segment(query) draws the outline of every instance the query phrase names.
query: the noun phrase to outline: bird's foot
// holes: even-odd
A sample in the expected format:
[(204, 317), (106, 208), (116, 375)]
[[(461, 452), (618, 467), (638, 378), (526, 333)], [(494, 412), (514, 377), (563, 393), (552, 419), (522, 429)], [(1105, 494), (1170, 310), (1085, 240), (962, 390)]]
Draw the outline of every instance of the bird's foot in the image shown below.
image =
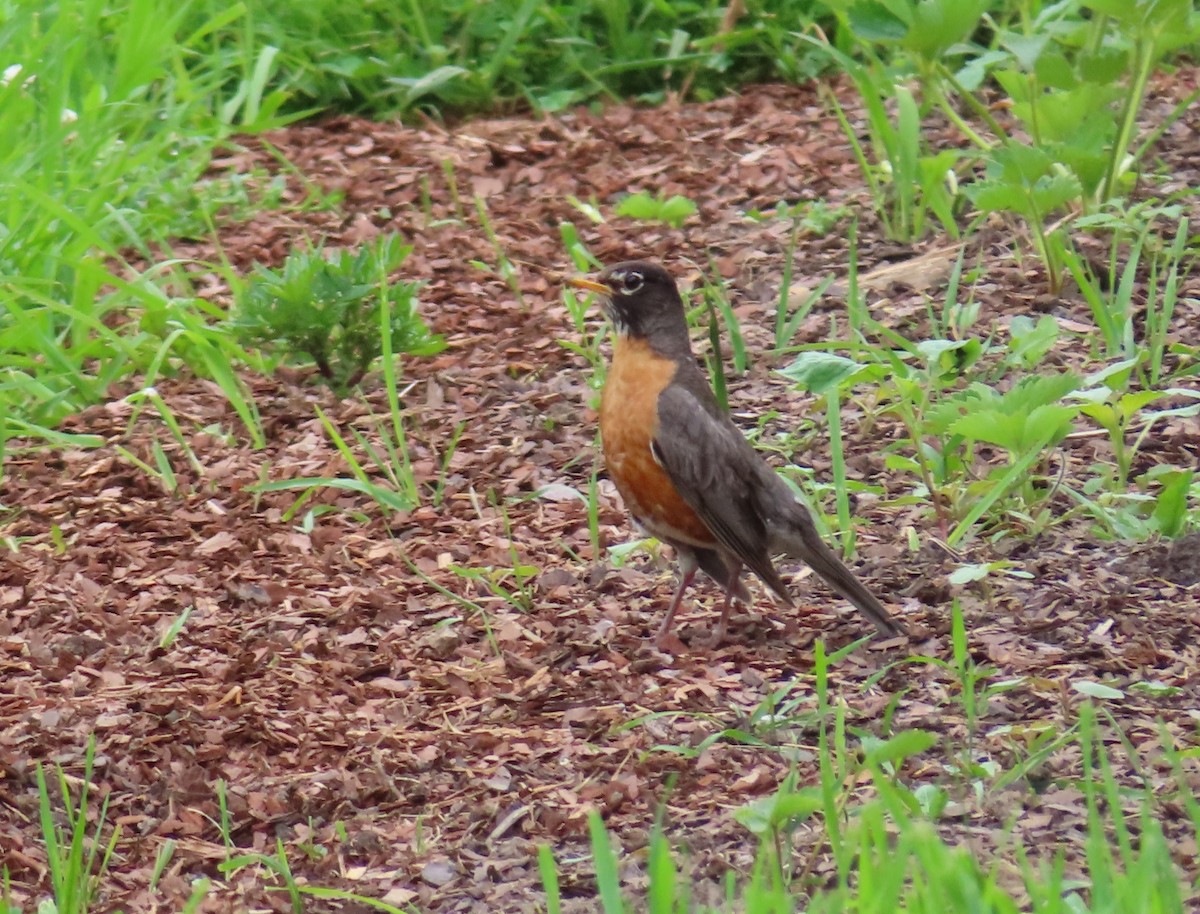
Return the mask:
[(654, 637), (652, 643), (655, 648), (665, 653), (674, 655), (686, 652), (687, 646), (680, 638), (673, 629), (660, 629)]
[(706, 647), (715, 650), (723, 645), (727, 637), (727, 627), (723, 620), (718, 625), (712, 637), (706, 643)]

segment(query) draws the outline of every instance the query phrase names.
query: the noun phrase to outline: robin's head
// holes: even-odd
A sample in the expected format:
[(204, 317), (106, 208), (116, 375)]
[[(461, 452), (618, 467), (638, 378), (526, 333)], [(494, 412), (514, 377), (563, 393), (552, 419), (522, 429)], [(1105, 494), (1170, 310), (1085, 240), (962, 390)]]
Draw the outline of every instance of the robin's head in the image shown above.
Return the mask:
[(680, 341), (687, 345), (688, 337), (684, 308), (675, 283), (668, 272), (657, 264), (641, 261), (628, 261), (605, 268), (596, 279), (576, 278), (569, 280), (571, 285), (604, 295), (604, 308), (618, 335), (648, 338), (661, 348), (676, 348)]

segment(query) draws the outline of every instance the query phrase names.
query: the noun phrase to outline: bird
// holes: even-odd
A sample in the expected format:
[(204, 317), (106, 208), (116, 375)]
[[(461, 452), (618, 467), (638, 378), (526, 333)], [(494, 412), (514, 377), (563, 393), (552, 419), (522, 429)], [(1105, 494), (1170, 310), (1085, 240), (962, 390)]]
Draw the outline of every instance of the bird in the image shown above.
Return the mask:
[(599, 416), (602, 450), (607, 471), (636, 525), (675, 550), (680, 572), (678, 584), (654, 642), (663, 647), (684, 594), (700, 570), (722, 587), (726, 595), (712, 645), (724, 643), (734, 599), (750, 606), (752, 600), (741, 575), (748, 568), (789, 608), (795, 604), (772, 559), (780, 553), (804, 561), (888, 637), (905, 634), (900, 625), (821, 537), (811, 516), (783, 479), (766, 463), (718, 403), (707, 378), (693, 354), (684, 305), (671, 274), (658, 263), (631, 260), (606, 267), (594, 278), (573, 275), (566, 280), (572, 287), (597, 294), (614, 331), (613, 351), (602, 392)]

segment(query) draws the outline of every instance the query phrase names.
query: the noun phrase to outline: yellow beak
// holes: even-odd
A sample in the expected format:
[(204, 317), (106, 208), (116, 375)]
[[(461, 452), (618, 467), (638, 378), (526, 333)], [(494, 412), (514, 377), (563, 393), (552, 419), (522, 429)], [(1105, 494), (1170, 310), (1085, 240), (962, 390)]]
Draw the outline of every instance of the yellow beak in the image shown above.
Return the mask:
[(604, 295), (611, 295), (611, 289), (603, 283), (584, 277), (570, 277), (566, 280), (570, 286)]

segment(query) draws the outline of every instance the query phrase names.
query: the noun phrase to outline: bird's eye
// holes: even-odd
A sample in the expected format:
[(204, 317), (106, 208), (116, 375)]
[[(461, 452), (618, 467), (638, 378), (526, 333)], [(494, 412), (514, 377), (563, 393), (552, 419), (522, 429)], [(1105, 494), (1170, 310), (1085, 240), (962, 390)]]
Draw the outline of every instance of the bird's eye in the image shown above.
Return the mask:
[(624, 274), (622, 279), (623, 291), (628, 294), (635, 293), (642, 288), (644, 281), (644, 276), (639, 272), (635, 271), (631, 271)]

